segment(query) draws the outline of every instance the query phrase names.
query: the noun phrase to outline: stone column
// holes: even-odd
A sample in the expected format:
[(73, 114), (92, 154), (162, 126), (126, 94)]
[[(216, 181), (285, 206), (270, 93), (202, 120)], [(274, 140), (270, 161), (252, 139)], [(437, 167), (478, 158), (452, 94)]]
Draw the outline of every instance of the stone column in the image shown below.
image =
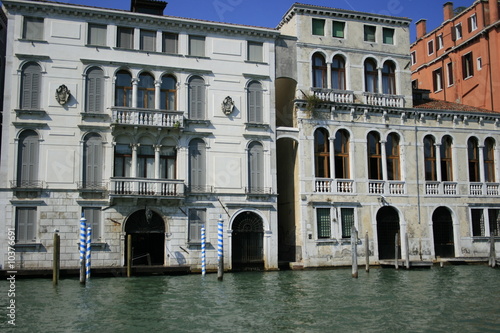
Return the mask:
[(137, 78), (132, 78), (132, 105), (130, 105), (134, 108), (137, 108), (137, 97), (138, 85), (139, 79)]
[(155, 179), (160, 179), (160, 166), (161, 168), (160, 157), (161, 145), (154, 145), (155, 155), (155, 176), (154, 174)]
[(435, 145), (436, 159), (436, 179), (440, 184), (442, 180), (441, 161), (441, 145), (440, 143), (436, 143)]
[(484, 148), (485, 146), (480, 144), (479, 146), (478, 144), (478, 150), (479, 168), (479, 180), (481, 183), (485, 183), (485, 177), (484, 166), (485, 168), (484, 159)]
[(131, 172), (130, 178), (136, 178), (137, 176), (137, 148), (141, 145), (139, 144), (131, 144), (132, 150)]
[(326, 62), (327, 70), (327, 87), (328, 89), (332, 89), (332, 79), (331, 75), (332, 75), (331, 67), (332, 63), (330, 62)]
[(161, 81), (159, 80), (155, 80), (154, 85), (155, 83), (155, 109), (159, 110), (161, 107)]

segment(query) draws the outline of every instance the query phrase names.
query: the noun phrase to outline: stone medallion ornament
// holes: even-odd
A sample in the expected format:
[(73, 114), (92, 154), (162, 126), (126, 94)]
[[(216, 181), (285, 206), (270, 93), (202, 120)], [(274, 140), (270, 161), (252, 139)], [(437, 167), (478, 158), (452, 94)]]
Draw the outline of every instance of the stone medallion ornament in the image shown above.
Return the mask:
[(222, 110), (225, 115), (230, 115), (233, 111), (234, 107), (234, 103), (231, 97), (229, 96), (227, 96), (224, 100), (222, 104)]
[(56, 89), (56, 93), (55, 95), (56, 99), (60, 105), (63, 105), (67, 103), (71, 95), (70, 91), (69, 90), (66, 85), (62, 85), (58, 88)]

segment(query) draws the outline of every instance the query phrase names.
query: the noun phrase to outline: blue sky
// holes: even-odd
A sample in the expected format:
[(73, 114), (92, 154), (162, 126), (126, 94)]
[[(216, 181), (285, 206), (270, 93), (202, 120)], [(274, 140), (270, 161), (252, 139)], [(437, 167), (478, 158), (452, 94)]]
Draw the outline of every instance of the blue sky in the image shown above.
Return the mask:
[[(165, 14), (175, 16), (215, 21), (273, 28), (277, 26), (285, 12), (289, 9), (294, 2), (366, 12), (395, 16), (407, 17), (413, 20), (411, 27), (411, 43), (415, 38), (415, 22), (422, 18), (427, 19), (427, 32), (441, 25), (443, 18), (443, 5), (447, 0), (325, 0), (302, 0), (298, 1), (290, 0), (169, 0)], [(130, 10), (130, 0), (67, 0), (61, 2), (127, 10)], [(470, 6), (475, 0), (454, 0), (454, 7), (465, 6)]]

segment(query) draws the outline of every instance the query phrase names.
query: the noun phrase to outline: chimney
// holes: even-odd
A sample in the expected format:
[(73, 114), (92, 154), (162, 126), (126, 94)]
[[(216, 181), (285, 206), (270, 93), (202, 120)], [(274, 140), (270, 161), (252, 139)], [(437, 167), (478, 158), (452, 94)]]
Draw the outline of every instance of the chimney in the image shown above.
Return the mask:
[(426, 33), (426, 19), (421, 19), (416, 22), (416, 38), (417, 40), (424, 36)]
[(167, 2), (159, 0), (132, 0), (131, 3), (131, 12), (135, 12), (140, 13), (157, 15), (162, 16), (165, 9), (167, 5)]
[(453, 2), (447, 2), (443, 5), (444, 17), (444, 21), (446, 21), (451, 19), (454, 17), (454, 13)]
[(499, 7), (498, 0), (489, 0), (489, 4), (490, 20), (490, 24), (493, 24), (499, 20)]

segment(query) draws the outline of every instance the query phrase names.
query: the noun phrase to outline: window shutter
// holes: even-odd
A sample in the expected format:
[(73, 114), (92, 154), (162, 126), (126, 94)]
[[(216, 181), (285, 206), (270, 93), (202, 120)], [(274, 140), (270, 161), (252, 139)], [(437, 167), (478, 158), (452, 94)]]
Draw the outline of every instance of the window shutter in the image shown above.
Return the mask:
[(29, 109), (31, 106), (32, 84), (32, 74), (25, 71), (22, 76), (22, 81), (23, 79), (22, 86), (21, 110), (22, 109)]
[(257, 142), (255, 142), (250, 145), (249, 150), (249, 167), (250, 171), (249, 178), (249, 186), (251, 191), (255, 191), (262, 190), (264, 186), (263, 171), (263, 148), (261, 144)]
[(205, 175), (205, 159), (206, 153), (205, 144), (202, 140), (196, 139), (190, 143), (190, 165), (191, 173), (190, 171), (191, 178), (190, 185), (193, 187), (201, 187), (206, 184)]
[(317, 224), (318, 238), (330, 238), (331, 236), (331, 228), (330, 209), (328, 208), (318, 208), (316, 209), (317, 217)]
[(199, 78), (194, 78), (190, 81), (189, 92), (189, 101), (190, 109), (189, 115), (191, 119), (204, 119), (205, 113), (205, 88), (203, 79)]

